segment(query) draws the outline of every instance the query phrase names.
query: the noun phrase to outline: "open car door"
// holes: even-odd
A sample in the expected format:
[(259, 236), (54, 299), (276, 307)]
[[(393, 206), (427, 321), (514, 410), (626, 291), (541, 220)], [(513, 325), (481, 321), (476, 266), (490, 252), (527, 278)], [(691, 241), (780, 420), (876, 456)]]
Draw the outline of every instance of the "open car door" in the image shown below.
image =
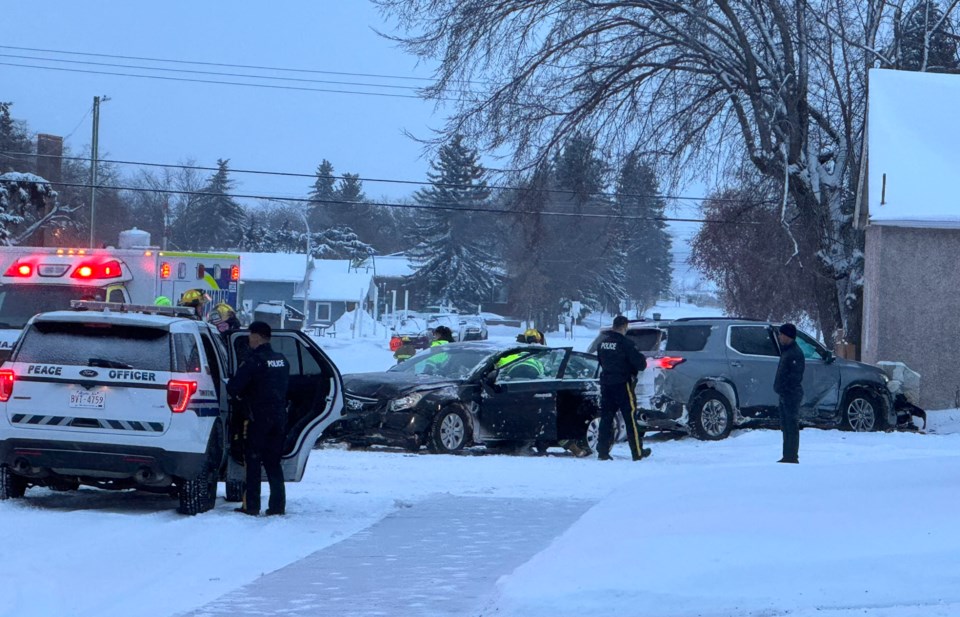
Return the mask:
[[(287, 397), (288, 403), (288, 415), (282, 462), (285, 481), (301, 481), (310, 452), (315, 443), (325, 429), (341, 417), (343, 408), (342, 382), (340, 373), (334, 364), (318, 345), (300, 331), (290, 330), (273, 330), (271, 345), (273, 349), (286, 357), (290, 366), (290, 374)], [(231, 376), (250, 351), (248, 344), (248, 332), (240, 331), (231, 334), (229, 347)], [(227, 480), (241, 480), (245, 477), (243, 468), (232, 457), (229, 462)]]
[(480, 404), (479, 421), (481, 438), (487, 441), (555, 440), (557, 436), (557, 398), (561, 385), (559, 375), (569, 353), (568, 349), (542, 349), (521, 350), (512, 355), (505, 364), (497, 368), (495, 382)]

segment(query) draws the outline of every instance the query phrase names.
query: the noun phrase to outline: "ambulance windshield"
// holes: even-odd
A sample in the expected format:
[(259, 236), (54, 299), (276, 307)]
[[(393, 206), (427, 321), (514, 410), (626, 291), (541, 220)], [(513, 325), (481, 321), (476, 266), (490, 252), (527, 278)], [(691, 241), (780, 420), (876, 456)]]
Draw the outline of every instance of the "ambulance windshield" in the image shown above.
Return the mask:
[(35, 314), (48, 311), (69, 309), (71, 300), (104, 300), (104, 292), (103, 288), (61, 285), (0, 284), (0, 328), (11, 328), (22, 329), (28, 320)]

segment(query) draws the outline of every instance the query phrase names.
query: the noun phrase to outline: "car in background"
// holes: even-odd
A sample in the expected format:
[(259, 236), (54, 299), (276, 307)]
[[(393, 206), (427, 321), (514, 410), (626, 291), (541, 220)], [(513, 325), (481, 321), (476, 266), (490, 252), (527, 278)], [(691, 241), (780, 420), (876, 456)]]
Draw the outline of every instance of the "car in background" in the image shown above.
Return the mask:
[(540, 451), (566, 440), (587, 440), (591, 427), (596, 431), (599, 408), (598, 361), (595, 356), (565, 348), (483, 342), (465, 342), (433, 347), (383, 372), (344, 375), (346, 415), (329, 434), (355, 445), (390, 445), (416, 451), (425, 445), (434, 453), (452, 453), (474, 444), (506, 448), (535, 444)]
[[(779, 399), (773, 388), (781, 351), (777, 336), (777, 325), (767, 322), (734, 318), (686, 318), (657, 325), (665, 334), (660, 351), (652, 361), (653, 392), (651, 397), (639, 402), (638, 421), (647, 430), (674, 430), (688, 432), (699, 439), (716, 440), (726, 438), (735, 426), (779, 426)], [(909, 412), (904, 413), (895, 408), (895, 398), (888, 387), (889, 379), (879, 367), (838, 358), (808, 334), (799, 330), (796, 342), (803, 353), (806, 363), (803, 380), (804, 397), (800, 409), (801, 425), (857, 431), (876, 431), (913, 423)]]
[(482, 316), (478, 315), (467, 314), (465, 315), (460, 315), (458, 330), (455, 330), (459, 341), (487, 340), (489, 335), (486, 323)]

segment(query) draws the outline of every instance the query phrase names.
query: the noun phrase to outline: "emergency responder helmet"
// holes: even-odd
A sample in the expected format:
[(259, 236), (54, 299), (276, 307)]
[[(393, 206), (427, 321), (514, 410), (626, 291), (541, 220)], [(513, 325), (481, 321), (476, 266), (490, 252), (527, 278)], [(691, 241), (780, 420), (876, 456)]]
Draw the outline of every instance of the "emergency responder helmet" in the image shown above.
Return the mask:
[(222, 319), (227, 319), (232, 316), (236, 314), (232, 306), (225, 302), (221, 302), (214, 306), (214, 311), (218, 313)]
[(153, 305), (160, 306), (171, 306), (172, 304), (171, 300), (167, 297), (162, 295), (156, 298)]
[(210, 296), (200, 289), (192, 289), (183, 293), (180, 299), (179, 304), (183, 306), (197, 307), (211, 301)]
[(543, 338), (540, 332), (533, 328), (529, 328), (517, 337), (517, 342), (533, 344), (543, 344)]

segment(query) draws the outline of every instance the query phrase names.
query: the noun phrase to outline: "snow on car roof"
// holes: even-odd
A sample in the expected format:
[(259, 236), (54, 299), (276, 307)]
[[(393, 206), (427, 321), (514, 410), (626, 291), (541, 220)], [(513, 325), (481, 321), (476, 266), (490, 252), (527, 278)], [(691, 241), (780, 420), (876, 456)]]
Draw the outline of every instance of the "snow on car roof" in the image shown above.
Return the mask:
[(49, 322), (62, 322), (83, 323), (92, 321), (125, 325), (134, 325), (166, 328), (176, 322), (193, 322), (197, 321), (186, 318), (152, 314), (127, 312), (73, 310), (63, 310), (38, 314), (32, 321)]

